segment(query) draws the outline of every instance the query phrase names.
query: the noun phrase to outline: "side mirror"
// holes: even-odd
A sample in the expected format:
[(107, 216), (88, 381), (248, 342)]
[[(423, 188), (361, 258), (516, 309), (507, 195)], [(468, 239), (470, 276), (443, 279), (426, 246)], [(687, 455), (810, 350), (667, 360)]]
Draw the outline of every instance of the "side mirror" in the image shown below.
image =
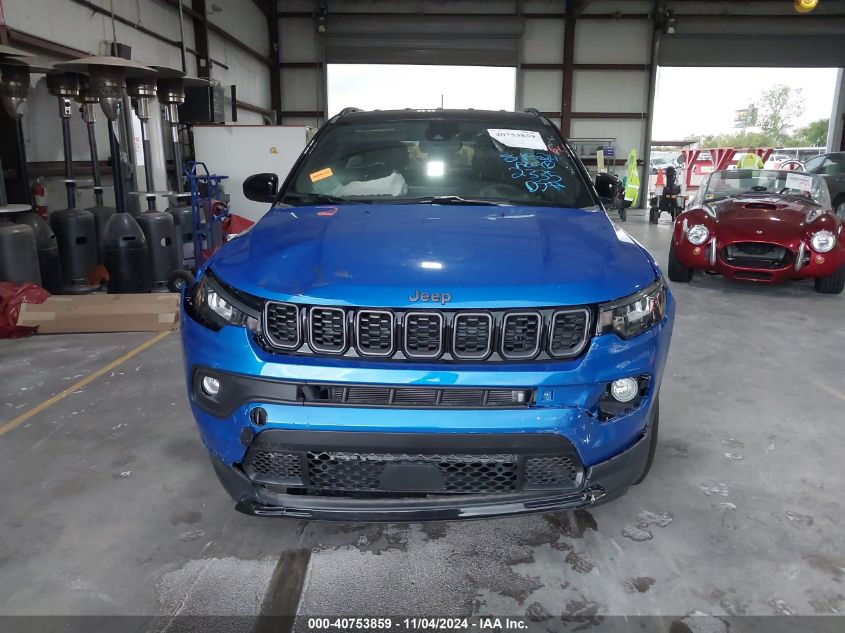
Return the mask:
[(277, 197), (279, 184), (279, 179), (277, 175), (273, 173), (258, 173), (250, 176), (243, 181), (243, 193), (247, 199), (258, 202), (273, 203)]
[(605, 205), (613, 205), (615, 200), (617, 191), (621, 189), (621, 182), (619, 178), (612, 174), (606, 173), (597, 173), (595, 179), (595, 187), (599, 197)]

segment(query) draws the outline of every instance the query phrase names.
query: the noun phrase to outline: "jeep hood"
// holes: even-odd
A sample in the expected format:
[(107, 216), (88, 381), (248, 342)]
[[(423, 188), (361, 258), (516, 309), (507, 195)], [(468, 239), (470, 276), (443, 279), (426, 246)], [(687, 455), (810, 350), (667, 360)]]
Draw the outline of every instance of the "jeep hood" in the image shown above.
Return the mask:
[(616, 227), (600, 209), (569, 209), (538, 207), (361, 204), (332, 207), (274, 208), (248, 232), (222, 247), (208, 263), (220, 279), (235, 288), (260, 297), (328, 305), (363, 305), (373, 307), (423, 307), (431, 305), (409, 300), (416, 293), (449, 293), (451, 308), (574, 305), (618, 299), (650, 284), (657, 274), (652, 259), (630, 236)]

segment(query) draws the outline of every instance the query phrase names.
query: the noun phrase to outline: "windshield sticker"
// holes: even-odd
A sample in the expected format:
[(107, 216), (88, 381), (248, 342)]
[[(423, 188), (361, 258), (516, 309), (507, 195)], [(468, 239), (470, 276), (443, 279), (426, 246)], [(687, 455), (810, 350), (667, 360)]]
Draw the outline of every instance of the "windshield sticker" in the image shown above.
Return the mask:
[(312, 183), (315, 183), (326, 178), (331, 177), (333, 174), (332, 169), (327, 167), (323, 169), (309, 174), (310, 179)]
[(532, 149), (547, 151), (548, 149), (539, 132), (535, 131), (527, 130), (497, 129), (488, 129), (487, 131), (491, 138), (508, 147)]
[(795, 189), (806, 192), (812, 191), (813, 185), (813, 181), (812, 176), (806, 175), (789, 173), (786, 177), (786, 188), (791, 189)]
[(518, 155), (500, 154), (500, 158), (508, 165), (512, 179), (521, 180), (526, 188), (530, 193), (545, 192), (550, 189), (561, 190), (565, 187), (561, 182), (561, 176), (553, 172), (558, 163), (555, 156), (549, 153), (541, 152), (534, 153), (530, 152), (522, 152)]

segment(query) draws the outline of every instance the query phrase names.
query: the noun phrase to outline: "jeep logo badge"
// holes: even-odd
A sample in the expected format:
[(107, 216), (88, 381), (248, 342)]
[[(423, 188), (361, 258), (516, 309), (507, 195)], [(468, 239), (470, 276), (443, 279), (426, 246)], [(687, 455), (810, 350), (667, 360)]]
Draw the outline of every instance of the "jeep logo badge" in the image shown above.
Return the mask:
[(410, 302), (431, 302), (436, 303), (438, 302), (444, 305), (448, 303), (452, 300), (451, 294), (444, 292), (434, 292), (430, 293), (426, 292), (422, 292), (418, 289), (416, 289), (414, 294), (409, 296), (408, 298)]

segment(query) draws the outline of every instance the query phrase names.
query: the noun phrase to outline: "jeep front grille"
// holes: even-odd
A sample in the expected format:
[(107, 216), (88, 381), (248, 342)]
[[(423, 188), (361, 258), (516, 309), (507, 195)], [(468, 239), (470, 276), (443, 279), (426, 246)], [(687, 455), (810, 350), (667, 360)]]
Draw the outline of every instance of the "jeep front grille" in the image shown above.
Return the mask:
[(404, 327), (405, 334), (404, 343), (405, 352), (410, 358), (436, 358), (441, 354), (443, 346), (443, 315), (438, 313), (409, 312), (406, 316)]
[(281, 349), (294, 350), (300, 347), (302, 343), (300, 329), (299, 308), (295, 304), (274, 302), (267, 302), (265, 307), (264, 320), (264, 332), (272, 345)]
[(309, 317), (309, 337), (311, 348), (318, 352), (335, 353), (341, 353), (346, 350), (347, 342), (346, 315), (345, 310), (339, 308), (311, 307)]
[(593, 312), (585, 307), (526, 310), (416, 310), (307, 306), (271, 301), (265, 305), (262, 333), (258, 341), (270, 352), (358, 357), (376, 360), (388, 360), (455, 362), (492, 362), (546, 360), (576, 357), (585, 349), (590, 339)]
[(533, 358), (539, 349), (542, 319), (539, 313), (508, 313), (504, 318), (501, 352), (504, 357), (510, 359), (520, 359)]
[(559, 311), (554, 313), (552, 320), (549, 351), (554, 357), (564, 357), (571, 356), (580, 352), (587, 340), (587, 325), (589, 321), (590, 314), (588, 310)]

